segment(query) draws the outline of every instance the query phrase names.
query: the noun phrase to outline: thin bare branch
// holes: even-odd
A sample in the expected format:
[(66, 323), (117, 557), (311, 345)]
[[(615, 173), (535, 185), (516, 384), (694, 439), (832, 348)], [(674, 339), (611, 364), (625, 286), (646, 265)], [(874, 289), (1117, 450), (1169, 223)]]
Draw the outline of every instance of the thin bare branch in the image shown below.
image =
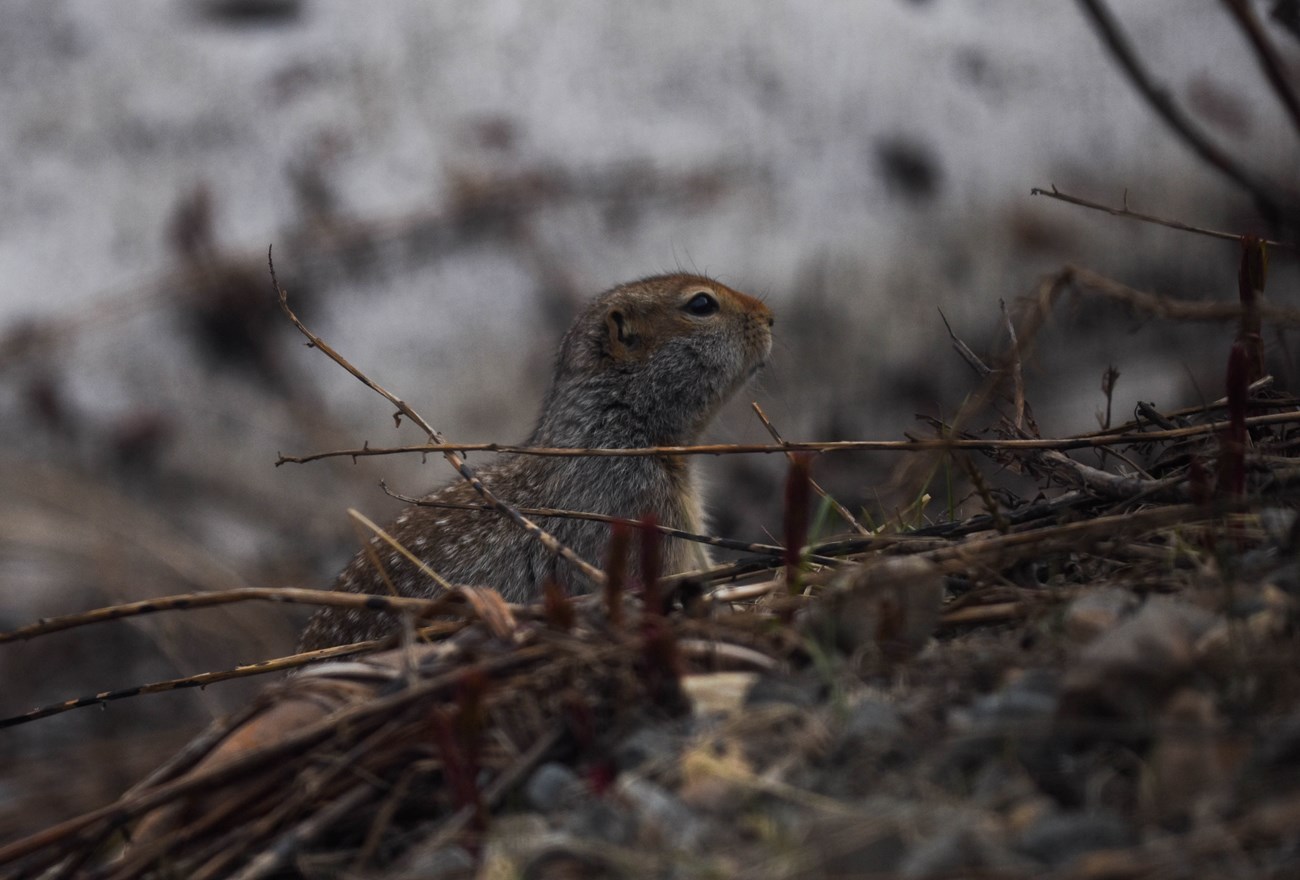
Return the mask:
[(288, 305), (288, 293), (278, 284), (269, 247), (267, 256), (272, 285), (284, 314), (309, 341), (310, 345), (318, 349), (364, 384), (394, 405), (399, 415), (404, 415), (424, 431), (432, 443), (444, 445), (441, 454), (457, 471), (494, 509), (533, 536), (550, 552), (566, 560), (576, 568), (596, 587), (604, 586), (605, 574), (500, 499), (486, 487), (455, 446), (445, 446), (446, 439), (405, 402), (376, 383), (306, 327)]
[(1297, 133), (1300, 134), (1300, 99), (1286, 74), (1286, 66), (1269, 39), (1254, 11), (1247, 0), (1223, 0), (1224, 4), (1250, 42), (1262, 71), (1279, 100), (1285, 108)]
[(1026, 421), (1026, 404), (1020, 343), (1016, 331), (1014, 323), (1004, 301), (999, 302), (1009, 339), (1008, 362), (1006, 368), (1011, 377), (1013, 389), (1014, 425), (1017, 433), (1023, 433)]
[[(810, 485), (817, 494), (828, 502), (838, 515), (852, 528), (861, 535), (870, 535), (871, 531), (861, 524), (853, 514), (825, 490), (817, 481), (810, 478)], [(776, 442), (782, 445), (787, 443), (768, 418), (758, 403), (754, 401), (751, 405), (757, 416)], [(787, 460), (795, 462), (794, 453), (787, 453)]]
[[(514, 446), (499, 444), (430, 445), (339, 450), (284, 460), (295, 463), (356, 455), (429, 454), (452, 448), (469, 451), (541, 456), (578, 457), (622, 457), (763, 454), (798, 452), (836, 453), (873, 451), (906, 453), (955, 449), (981, 450), (1050, 449), (1066, 450), (1138, 443), (1213, 433), (1223, 428), (1225, 421), (1168, 430), (1142, 433), (1120, 432), (1098, 433), (1058, 439), (945, 439), (833, 441), (816, 442), (790, 441), (783, 444), (731, 444), (629, 448), (587, 448)], [(1249, 425), (1279, 424), (1300, 421), (1300, 412), (1283, 412), (1250, 417)], [(1133, 305), (1132, 300), (1116, 297)]]
[[(208, 672), (102, 692), (33, 709), (21, 714), (0, 719), (0, 729), (25, 723), (76, 709), (102, 705), (108, 702), (195, 687), (204, 687), (218, 682), (282, 671), (332, 659), (368, 652), (391, 643), (391, 637), (314, 650), (250, 664), (244, 664), (228, 670)], [(420, 634), (425, 636), (435, 633), (444, 634), (461, 628), (464, 624), (458, 621), (434, 622), (421, 627)]]
[[(1122, 217), (1223, 240), (1240, 242), (1246, 237), (1240, 234), (1209, 229), (1128, 209), (1127, 205), (1118, 208), (1061, 192), (1053, 184), (1050, 189), (1031, 188), (1031, 195), (1039, 195), (1074, 205), (1103, 212), (1113, 216)], [(1300, 251), (1300, 245), (1290, 242), (1260, 239), (1266, 245), (1295, 252)]]
[[(1169, 297), (1135, 289), (1086, 269), (1069, 265), (1060, 276), (1079, 290), (1099, 294), (1157, 318), (1194, 322), (1217, 323), (1240, 320), (1244, 312), (1240, 302), (1190, 301)], [(1300, 328), (1300, 309), (1260, 304), (1256, 306), (1261, 320), (1283, 327)]]
[(457, 593), (449, 593), (430, 599), (407, 598), (296, 588), (238, 588), (233, 590), (176, 595), (123, 604), (41, 620), (8, 632), (0, 632), (0, 644), (25, 640), (45, 634), (87, 625), (166, 611), (184, 610), (250, 601), (261, 601), (325, 606), (397, 613), (406, 612), (422, 617), (447, 612), (449, 608), (462, 605), (463, 601)]
[(543, 648), (522, 648), (510, 654), (481, 661), (420, 682), (391, 695), (379, 697), (338, 711), (267, 746), (235, 756), (216, 766), (166, 783), (80, 815), (31, 836), (0, 846), (0, 866), (97, 826), (119, 827), (133, 818), (186, 795), (210, 789), (229, 780), (241, 778), (286, 756), (297, 754), (330, 736), (338, 736), (345, 730), (358, 737), (363, 731), (362, 722), (379, 719), (425, 695), (444, 690), (474, 675), (524, 664), (545, 653)]
[(954, 348), (958, 353), (975, 372), (979, 378), (985, 379), (994, 371), (987, 365), (969, 347), (965, 342), (956, 335), (941, 308), (939, 312)]
[(1153, 79), (1104, 0), (1079, 0), (1080, 5), (1107, 47), (1140, 94), (1173, 131), (1203, 160), (1250, 194), (1260, 212), (1271, 224), (1279, 225), (1295, 218), (1295, 205), (1283, 205), (1274, 197), (1275, 187), (1263, 181), (1254, 173), (1242, 167), (1210, 140), (1173, 100), (1168, 89)]
[(13, 726), (73, 710), (139, 696), (194, 687), (204, 687), (217, 682), (294, 668), (316, 660), (354, 654), (381, 644), (382, 640), (367, 642), (310, 652), (319, 656), (303, 659), (298, 655), (239, 666), (229, 670), (203, 673), (120, 689), (106, 691), (37, 708), (21, 714), (0, 719), (0, 729)]

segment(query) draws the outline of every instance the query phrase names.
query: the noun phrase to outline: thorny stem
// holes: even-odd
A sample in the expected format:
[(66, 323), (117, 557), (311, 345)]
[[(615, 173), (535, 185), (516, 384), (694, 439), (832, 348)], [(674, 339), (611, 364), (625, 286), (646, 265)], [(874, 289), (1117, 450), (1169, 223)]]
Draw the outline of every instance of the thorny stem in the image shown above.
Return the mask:
[[(791, 441), (780, 444), (734, 444), (625, 448), (528, 447), (493, 443), (477, 444), (441, 444), (331, 451), (299, 457), (281, 456), (282, 462), (303, 463), (334, 457), (374, 456), (419, 453), (443, 453), (449, 450), (557, 457), (627, 457), (762, 454), (785, 454), (795, 452), (839, 453), (850, 452), (914, 452), (959, 449), (986, 451), (1043, 449), (1066, 450), (1137, 444), (1214, 433), (1226, 426), (1225, 421), (1146, 432), (1098, 433), (1065, 438), (1023, 439), (977, 439), (973, 438), (804, 442)], [(1255, 426), (1300, 422), (1300, 412), (1294, 411), (1252, 416), (1247, 424)]]
[[(1209, 229), (1145, 213), (1130, 210), (1127, 206), (1117, 208), (1062, 192), (1053, 184), (1049, 189), (1035, 187), (1030, 189), (1030, 194), (1044, 196), (1070, 204), (1107, 213), (1113, 216), (1123, 217), (1218, 239), (1241, 242), (1246, 235)], [(1265, 245), (1300, 252), (1300, 245), (1290, 242), (1262, 240)]]
[(551, 553), (565, 559), (597, 587), (604, 585), (604, 574), (554, 537), (500, 499), (486, 487), (455, 447), (447, 447), (445, 438), (405, 402), (382, 387), (353, 365), (306, 327), (288, 305), (288, 293), (278, 284), (271, 254), (268, 247), (268, 264), (272, 284), (283, 312), (310, 343), (364, 384), (394, 405), (400, 415), (404, 415), (424, 431), (433, 444), (444, 445), (441, 451), (444, 457), (471, 486), (498, 512), (536, 538)]

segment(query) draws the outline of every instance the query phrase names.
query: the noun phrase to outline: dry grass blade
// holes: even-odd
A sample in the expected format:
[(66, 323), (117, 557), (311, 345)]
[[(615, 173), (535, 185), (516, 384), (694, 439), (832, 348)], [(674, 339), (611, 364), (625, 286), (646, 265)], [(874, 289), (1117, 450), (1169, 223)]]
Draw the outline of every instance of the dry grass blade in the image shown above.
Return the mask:
[[(349, 516), (369, 530), (382, 541), (414, 565), (417, 570), (433, 581), (444, 591), (452, 591), (456, 588), (443, 577), (433, 570), (421, 559), (414, 554), (382, 528), (359, 511), (350, 507), (347, 512)], [(372, 559), (378, 570), (383, 571), (383, 567), (377, 559)]]

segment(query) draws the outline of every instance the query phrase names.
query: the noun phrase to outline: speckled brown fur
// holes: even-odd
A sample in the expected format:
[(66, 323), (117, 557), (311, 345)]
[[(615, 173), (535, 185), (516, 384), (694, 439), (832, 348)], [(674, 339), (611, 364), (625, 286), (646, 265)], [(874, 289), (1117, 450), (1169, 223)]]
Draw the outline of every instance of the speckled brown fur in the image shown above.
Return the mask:
[[(596, 298), (578, 315), (560, 345), (552, 386), (545, 397), (539, 422), (526, 443), (538, 446), (628, 448), (692, 443), (720, 406), (762, 365), (771, 349), (772, 313), (762, 302), (699, 275), (673, 274), (620, 285)], [(655, 516), (661, 524), (697, 532), (703, 529), (701, 501), (688, 465), (668, 458), (502, 456), (477, 471), (483, 482), (503, 500), (515, 506), (574, 509), (622, 517)], [(410, 507), (402, 512), (388, 533), (450, 582), (494, 587), (510, 602), (536, 599), (543, 579), (552, 572), (571, 589), (586, 588), (567, 563), (555, 561), (536, 540), (495, 512)], [(324, 609), (312, 618), (301, 640), (302, 651), (378, 637), (396, 626), (391, 615)], [(597, 522), (553, 518), (545, 527), (586, 560), (601, 563), (609, 527)], [(395, 589), (403, 596), (430, 596), (439, 588), (377, 538), (370, 541)], [(337, 578), (336, 590), (387, 593), (385, 581), (363, 550)], [(703, 545), (671, 540), (664, 545), (663, 572), (683, 572), (709, 562)], [(470, 504), (482, 501), (468, 484), (460, 481), (427, 496), (438, 500)]]

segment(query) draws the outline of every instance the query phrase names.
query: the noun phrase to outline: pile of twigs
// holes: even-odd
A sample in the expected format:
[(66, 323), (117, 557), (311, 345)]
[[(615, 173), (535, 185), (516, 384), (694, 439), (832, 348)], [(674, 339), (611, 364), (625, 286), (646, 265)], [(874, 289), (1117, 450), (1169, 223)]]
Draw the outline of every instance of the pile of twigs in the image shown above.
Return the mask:
[[(519, 619), (491, 591), (475, 591), (460, 620), (443, 622), (401, 648), (322, 666), (274, 686), (244, 712), (222, 721), (116, 802), (0, 850), (0, 863), (14, 876), (74, 876), (117, 851), (99, 870), (111, 877), (138, 877), (163, 868), (185, 877), (266, 876), (314, 852), (318, 871), (393, 862), (414, 839), (426, 849), (484, 831), (490, 814), (541, 760), (567, 754), (588, 772), (595, 785), (611, 774), (605, 757), (612, 743), (635, 724), (680, 714), (687, 708), (679, 676), (689, 668), (774, 667), (798, 649), (784, 634), (757, 631), (746, 621), (676, 620), (601, 604), (553, 597), (546, 608), (522, 609)], [(119, 833), (127, 825), (135, 826), (123, 850)]]

